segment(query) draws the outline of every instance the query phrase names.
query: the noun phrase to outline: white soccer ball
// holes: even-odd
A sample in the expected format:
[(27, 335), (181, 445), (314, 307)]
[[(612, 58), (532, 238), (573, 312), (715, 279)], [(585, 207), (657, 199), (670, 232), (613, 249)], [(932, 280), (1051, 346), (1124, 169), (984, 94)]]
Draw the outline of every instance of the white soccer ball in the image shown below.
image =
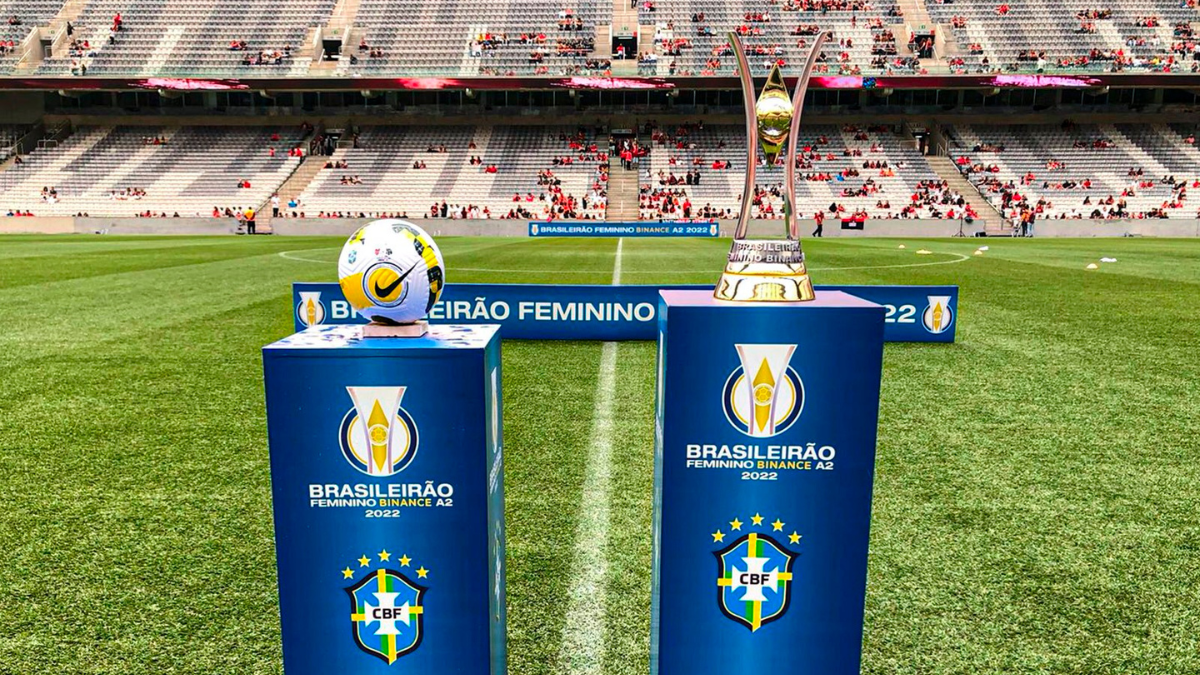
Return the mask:
[(444, 263), (440, 251), (431, 237), (419, 227), (404, 220), (386, 219), (371, 222), (354, 233), (343, 246), (338, 265), (339, 282), (346, 298), (353, 307), (370, 320), (387, 324), (412, 323), (425, 317), (440, 297), (444, 284)]

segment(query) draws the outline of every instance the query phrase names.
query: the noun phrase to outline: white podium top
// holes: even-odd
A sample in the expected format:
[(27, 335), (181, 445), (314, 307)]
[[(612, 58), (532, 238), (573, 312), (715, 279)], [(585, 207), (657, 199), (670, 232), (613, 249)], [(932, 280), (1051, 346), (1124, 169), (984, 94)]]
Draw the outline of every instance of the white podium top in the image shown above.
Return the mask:
[(266, 346), (265, 350), (280, 351), (342, 349), (386, 351), (433, 349), (484, 349), (497, 334), (500, 326), (492, 324), (461, 325), (441, 324), (431, 324), (427, 334), (421, 337), (384, 337), (363, 338), (363, 325), (322, 325), (314, 326)]
[(863, 308), (880, 307), (880, 305), (842, 291), (815, 291), (815, 300), (800, 302), (735, 302), (720, 300), (713, 297), (712, 290), (662, 290), (660, 295), (669, 307), (705, 307), (728, 308), (742, 307), (760, 309), (785, 308), (790, 309)]

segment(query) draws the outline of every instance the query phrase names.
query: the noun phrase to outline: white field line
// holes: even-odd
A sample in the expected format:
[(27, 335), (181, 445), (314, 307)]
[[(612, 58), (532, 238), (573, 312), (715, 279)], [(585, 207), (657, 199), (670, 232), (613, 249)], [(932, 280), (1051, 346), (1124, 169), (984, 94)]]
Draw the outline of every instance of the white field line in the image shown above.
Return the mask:
[[(946, 252), (941, 254), (955, 256), (955, 259), (913, 263), (854, 266), (807, 266), (808, 271), (863, 270), (918, 267), (961, 263), (970, 260), (971, 256), (963, 254)], [(560, 275), (595, 275), (598, 271), (579, 270), (509, 269), (466, 267), (454, 267), (451, 271), (463, 271), (500, 274), (541, 273)], [(710, 274), (713, 268), (709, 267), (702, 270), (636, 270), (630, 273), (638, 275), (677, 275)], [(289, 260), (329, 265), (336, 264), (336, 260), (317, 260), (295, 255), (307, 251), (325, 250), (323, 249), (305, 249), (300, 251), (286, 251), (278, 253), (279, 256)], [(619, 284), (620, 271), (617, 267), (614, 271)], [(621, 246), (620, 240), (618, 246), (619, 250)]]
[(278, 253), (279, 257), (290, 260), (302, 262), (316, 263), (328, 265), (332, 265), (337, 264), (337, 260), (316, 260), (298, 255), (296, 254), (311, 251), (338, 250), (340, 249), (305, 249), (298, 251), (283, 251)]
[[(602, 675), (607, 607), (604, 587), (608, 569), (606, 557), (609, 532), (612, 440), (614, 429), (614, 396), (618, 342), (604, 342), (602, 349), (584, 482), (574, 538), (573, 571), (568, 592), (566, 616), (561, 641), (558, 671), (570, 675)], [(618, 239), (611, 284), (621, 283), (623, 239)]]
[(612, 285), (618, 285), (621, 283), (622, 267), (623, 243), (623, 238), (619, 238), (616, 251), (614, 265), (612, 280)]

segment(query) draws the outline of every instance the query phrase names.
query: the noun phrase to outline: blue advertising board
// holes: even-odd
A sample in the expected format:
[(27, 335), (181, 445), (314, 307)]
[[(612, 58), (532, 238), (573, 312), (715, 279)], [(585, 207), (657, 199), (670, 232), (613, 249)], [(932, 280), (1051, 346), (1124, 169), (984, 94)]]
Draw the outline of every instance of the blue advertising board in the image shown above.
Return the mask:
[[(504, 339), (579, 340), (656, 340), (659, 290), (713, 290), (709, 285), (614, 285), (448, 284), (429, 316), (431, 323), (453, 322), (461, 324), (492, 323), (501, 325)], [(954, 342), (958, 313), (958, 286), (855, 285), (851, 286), (815, 286), (816, 290), (840, 290), (886, 307), (885, 340), (889, 342)], [(309, 325), (366, 323), (366, 319), (352, 309), (337, 283), (310, 283), (294, 282), (292, 303), (295, 328), (298, 332)]]
[(405, 339), (361, 338), (361, 326), (316, 326), (263, 349), (284, 662), (287, 675), (428, 673), (505, 674), (505, 608), (500, 346), (497, 326), (433, 326), (426, 337)]
[(731, 673), (809, 673), (825, 675), (858, 675), (862, 637), (869, 527), (885, 314), (883, 307), (840, 291), (818, 291), (815, 301), (785, 304), (723, 304), (704, 291), (662, 291), (656, 400), (654, 528), (650, 669), (651, 675), (727, 675)]
[(719, 225), (714, 222), (693, 222), (689, 221), (673, 222), (634, 221), (626, 222), (586, 221), (559, 222), (529, 221), (529, 237), (718, 237)]

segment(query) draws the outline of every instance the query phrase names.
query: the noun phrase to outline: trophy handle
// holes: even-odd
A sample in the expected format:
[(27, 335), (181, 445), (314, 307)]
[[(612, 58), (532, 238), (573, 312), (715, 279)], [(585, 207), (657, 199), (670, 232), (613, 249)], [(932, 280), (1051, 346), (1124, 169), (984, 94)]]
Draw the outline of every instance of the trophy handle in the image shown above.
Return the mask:
[(756, 92), (745, 52), (739, 36), (735, 32), (729, 31), (728, 38), (736, 60), (744, 99), (748, 153), (746, 161), (745, 178), (740, 213), (734, 234), (734, 240), (746, 239), (751, 213), (754, 188), (756, 184), (757, 150), (759, 143), (756, 110)]
[[(803, 103), (811, 75), (823, 47), (831, 34), (827, 31), (822, 31), (817, 37), (807, 57), (804, 68), (796, 83), (792, 99), (793, 116), (791, 122), (787, 148), (785, 174), (786, 194), (784, 206), (785, 222), (785, 234), (789, 239), (799, 240), (799, 226), (795, 206), (796, 202), (795, 167), (798, 150), (797, 144)], [(743, 215), (748, 213), (743, 205)], [(745, 77), (742, 85), (745, 90)], [(752, 184), (748, 189), (753, 190)]]

